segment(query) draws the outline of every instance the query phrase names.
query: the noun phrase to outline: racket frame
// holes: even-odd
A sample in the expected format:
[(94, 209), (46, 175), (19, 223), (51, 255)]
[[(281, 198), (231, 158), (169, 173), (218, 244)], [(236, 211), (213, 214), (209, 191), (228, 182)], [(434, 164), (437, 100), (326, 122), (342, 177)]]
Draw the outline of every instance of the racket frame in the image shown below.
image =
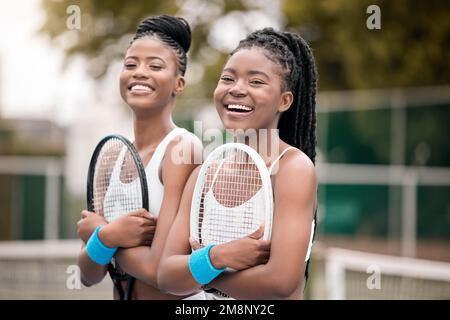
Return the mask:
[[(109, 140), (114, 139), (120, 140), (128, 149), (138, 172), (138, 177), (141, 183), (142, 207), (148, 211), (149, 210), (148, 187), (144, 165), (134, 145), (126, 138), (120, 135), (115, 134), (105, 136), (97, 145), (91, 158), (88, 171), (87, 184), (87, 205), (88, 211), (94, 212), (94, 205), (93, 201), (94, 191), (94, 179), (97, 160), (102, 148)], [(112, 263), (108, 263), (108, 272), (118, 292), (120, 300), (130, 300), (132, 295), (133, 287), (134, 289), (135, 278), (125, 274), (118, 274), (115, 267)], [(121, 285), (121, 280), (127, 280), (127, 292), (124, 291)]]
[(274, 205), (272, 187), (269, 171), (264, 161), (257, 151), (245, 144), (241, 143), (227, 143), (218, 147), (211, 152), (203, 163), (200, 169), (194, 189), (191, 206), (190, 217), (190, 234), (195, 240), (199, 241), (198, 232), (199, 216), (198, 214), (201, 202), (201, 197), (210, 163), (216, 158), (217, 154), (223, 153), (227, 150), (235, 148), (244, 151), (256, 165), (262, 180), (262, 185), (266, 207), (268, 212), (264, 213), (256, 213), (259, 215), (264, 215), (264, 233), (262, 239), (265, 240), (269, 240), (271, 236), (273, 216), (273, 207)]
[(142, 205), (144, 209), (149, 210), (148, 189), (146, 175), (144, 166), (136, 149), (132, 143), (126, 138), (120, 135), (115, 134), (106, 136), (98, 143), (95, 149), (91, 158), (88, 171), (87, 184), (87, 205), (88, 211), (94, 212), (93, 195), (94, 197), (94, 178), (96, 165), (99, 154), (106, 142), (112, 139), (117, 139), (121, 141), (127, 148), (137, 168), (139, 179), (141, 183)]

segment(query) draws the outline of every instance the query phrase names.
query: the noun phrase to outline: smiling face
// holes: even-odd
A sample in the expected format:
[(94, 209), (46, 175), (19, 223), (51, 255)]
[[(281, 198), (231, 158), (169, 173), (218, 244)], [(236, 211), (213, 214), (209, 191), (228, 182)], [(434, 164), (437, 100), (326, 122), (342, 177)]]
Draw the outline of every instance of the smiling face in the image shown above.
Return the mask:
[(125, 102), (132, 108), (135, 113), (148, 112), (160, 110), (173, 103), (175, 96), (183, 91), (184, 87), (184, 79), (179, 73), (178, 61), (174, 51), (165, 45), (159, 39), (148, 37), (144, 37), (133, 42), (127, 51), (123, 67), (120, 78), (120, 93)]
[(264, 49), (254, 47), (247, 49), (242, 49), (236, 52), (230, 57), (223, 70), (219, 81), (214, 93), (214, 98), (217, 111), (226, 129), (273, 129), (277, 128), (277, 124), (281, 113), (288, 109), (292, 101), (292, 93), (288, 91), (282, 92), (282, 71), (281, 67), (271, 60), (267, 58), (266, 54), (268, 54)]

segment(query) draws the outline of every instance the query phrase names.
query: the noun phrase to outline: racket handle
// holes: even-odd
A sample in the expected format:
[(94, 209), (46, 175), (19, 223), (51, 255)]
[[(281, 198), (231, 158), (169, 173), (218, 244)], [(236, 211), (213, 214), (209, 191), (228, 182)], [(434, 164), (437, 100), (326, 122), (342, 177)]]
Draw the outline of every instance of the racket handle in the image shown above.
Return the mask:
[(98, 226), (93, 233), (87, 243), (86, 248), (87, 253), (91, 260), (100, 265), (105, 265), (109, 263), (114, 255), (118, 248), (114, 247), (111, 248), (104, 245), (99, 238), (98, 234), (101, 227), (102, 226)]
[(220, 269), (215, 268), (211, 262), (209, 255), (209, 252), (214, 245), (212, 244), (205, 247), (192, 252), (189, 259), (189, 268), (191, 273), (193, 277), (199, 284), (204, 285), (209, 283), (223, 272), (226, 268)]

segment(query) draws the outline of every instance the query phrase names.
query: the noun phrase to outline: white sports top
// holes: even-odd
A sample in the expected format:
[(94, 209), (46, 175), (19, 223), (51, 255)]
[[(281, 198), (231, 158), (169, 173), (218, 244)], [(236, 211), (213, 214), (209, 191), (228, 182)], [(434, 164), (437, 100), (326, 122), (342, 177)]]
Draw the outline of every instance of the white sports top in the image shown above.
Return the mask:
[[(220, 204), (215, 197), (213, 193), (213, 188), (210, 188), (205, 197), (204, 205), (206, 213), (211, 207), (220, 206), (220, 212), (228, 212), (224, 215), (218, 215), (219, 218), (220, 216), (227, 217), (234, 217), (234, 219), (238, 219), (238, 217), (245, 217), (242, 215), (236, 215), (232, 212), (245, 205), (250, 202), (249, 208), (258, 208), (260, 204), (264, 204), (264, 193), (262, 192), (262, 188), (258, 191), (245, 203), (235, 207), (226, 207)], [(216, 243), (221, 242), (224, 240), (228, 241), (235, 240), (231, 238), (233, 233), (232, 226), (229, 224), (224, 223), (220, 225), (225, 228), (221, 237), (223, 240), (211, 239), (203, 238), (206, 243)], [(308, 260), (310, 255), (314, 233), (314, 218), (311, 227), (311, 234), (308, 248), (305, 260), (306, 262)], [(281, 158), (287, 151), (291, 149), (296, 149), (293, 147), (288, 147), (282, 152), (272, 164), (269, 169), (269, 174), (272, 174), (272, 170)], [(230, 235), (230, 239), (225, 239), (226, 235)], [(205, 215), (204, 219), (206, 220), (210, 215)], [(206, 229), (205, 231), (205, 235), (210, 234)], [(207, 223), (204, 225), (207, 226), (211, 224)]]
[[(155, 216), (159, 216), (161, 206), (164, 194), (164, 187), (160, 179), (160, 175), (161, 163), (165, 155), (168, 144), (178, 135), (190, 135), (198, 139), (195, 135), (183, 128), (175, 128), (170, 132), (169, 132), (157, 146), (151, 159), (145, 168), (148, 189), (149, 201), (149, 212)], [(120, 184), (131, 187), (136, 182), (124, 184), (120, 181), (120, 167), (126, 152), (126, 148), (124, 146), (117, 160), (110, 179), (110, 184), (104, 200), (105, 216), (109, 209), (106, 205), (113, 202), (107, 200), (112, 196), (117, 197), (117, 192), (121, 191), (120, 201), (110, 204), (109, 206), (113, 205), (114, 207), (121, 206), (121, 203), (127, 199), (126, 191), (128, 188), (120, 188), (114, 187)], [(115, 217), (113, 217), (108, 221), (112, 221)]]
[(160, 179), (161, 163), (164, 157), (168, 145), (176, 136), (183, 135), (190, 135), (198, 139), (195, 135), (183, 128), (176, 128), (166, 135), (166, 136), (159, 144), (156, 149), (150, 161), (145, 169), (148, 187), (149, 197), (149, 212), (155, 216), (159, 216), (159, 214), (164, 194), (164, 187)]

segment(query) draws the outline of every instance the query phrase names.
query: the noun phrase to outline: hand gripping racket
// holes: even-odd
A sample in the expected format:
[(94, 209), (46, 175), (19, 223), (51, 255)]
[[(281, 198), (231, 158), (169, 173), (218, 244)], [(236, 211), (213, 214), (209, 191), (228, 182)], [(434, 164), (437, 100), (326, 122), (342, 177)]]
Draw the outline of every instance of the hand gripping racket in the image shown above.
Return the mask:
[(253, 149), (245, 144), (237, 143), (228, 143), (217, 148), (207, 157), (200, 170), (194, 190), (191, 208), (190, 223), (190, 235), (203, 246), (211, 244), (220, 244), (247, 236), (255, 231), (264, 222), (264, 232), (263, 239), (268, 240), (271, 236), (273, 213), (273, 195), (269, 171), (260, 155)]
[[(95, 149), (91, 159), (88, 173), (87, 190), (87, 202), (88, 210), (102, 215), (108, 223), (121, 216), (133, 211), (143, 208), (148, 210), (148, 189), (144, 167), (139, 155), (132, 143), (124, 137), (119, 135), (108, 135), (100, 141)], [(119, 294), (120, 300), (130, 300), (132, 293), (135, 279), (129, 275), (120, 272), (118, 267), (113, 257), (113, 261), (108, 266), (108, 271)], [(121, 285), (121, 280), (127, 280), (127, 292), (125, 293)]]

